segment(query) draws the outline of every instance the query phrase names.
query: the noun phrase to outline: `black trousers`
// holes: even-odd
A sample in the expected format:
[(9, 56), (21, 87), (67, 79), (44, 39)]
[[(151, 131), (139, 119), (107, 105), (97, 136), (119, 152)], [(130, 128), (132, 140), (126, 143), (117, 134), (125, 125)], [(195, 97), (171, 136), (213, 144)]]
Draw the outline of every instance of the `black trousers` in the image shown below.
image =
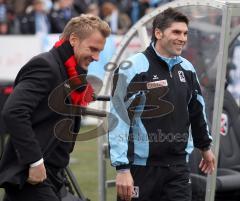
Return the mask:
[[(132, 198), (132, 201), (191, 201), (191, 190), (190, 173), (189, 168), (187, 164), (181, 164), (183, 165), (163, 166), (160, 167), (156, 166), (139, 166), (133, 165), (131, 168), (131, 173), (133, 177), (134, 182), (135, 190), (139, 190), (138, 194), (139, 194), (138, 198)], [(118, 198), (118, 201), (122, 199)]]
[(17, 188), (12, 187), (8, 188), (5, 189), (5, 196), (3, 200), (4, 201), (60, 201), (60, 200), (57, 196), (52, 187), (45, 181), (45, 182), (35, 185), (33, 185), (26, 183), (22, 189), (20, 190)]
[(59, 192), (63, 185), (65, 185), (66, 181), (63, 169), (56, 169), (52, 167), (46, 166), (47, 175), (47, 179), (42, 183), (40, 183), (36, 185), (32, 185), (26, 182), (22, 189), (17, 188), (19, 187), (10, 186), (6, 188), (5, 189), (5, 196), (3, 200), (4, 201), (60, 201), (61, 194), (60, 196)]

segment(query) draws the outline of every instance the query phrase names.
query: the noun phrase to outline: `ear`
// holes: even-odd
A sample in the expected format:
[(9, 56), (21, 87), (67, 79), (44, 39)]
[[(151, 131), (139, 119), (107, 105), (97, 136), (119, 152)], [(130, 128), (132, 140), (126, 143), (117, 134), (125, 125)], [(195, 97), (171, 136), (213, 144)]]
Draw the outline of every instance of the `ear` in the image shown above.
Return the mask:
[(157, 39), (158, 40), (162, 39), (162, 35), (163, 35), (161, 30), (157, 28), (155, 30), (155, 36)]
[(69, 41), (72, 47), (74, 47), (75, 46), (78, 39), (79, 38), (75, 35), (77, 34), (72, 33), (69, 38)]

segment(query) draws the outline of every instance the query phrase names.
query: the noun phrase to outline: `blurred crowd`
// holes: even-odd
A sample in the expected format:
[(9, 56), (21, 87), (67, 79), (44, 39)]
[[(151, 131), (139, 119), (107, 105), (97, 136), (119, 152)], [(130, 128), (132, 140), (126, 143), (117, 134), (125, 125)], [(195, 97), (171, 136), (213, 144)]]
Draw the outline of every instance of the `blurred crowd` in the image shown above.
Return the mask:
[(100, 17), (108, 22), (112, 30), (112, 34), (125, 34), (132, 25), (144, 15), (154, 8), (162, 4), (167, 3), (174, 0), (0, 0), (0, 35), (13, 34), (38, 34), (61, 33), (66, 23), (73, 17), (83, 13), (89, 13), (100, 16)]

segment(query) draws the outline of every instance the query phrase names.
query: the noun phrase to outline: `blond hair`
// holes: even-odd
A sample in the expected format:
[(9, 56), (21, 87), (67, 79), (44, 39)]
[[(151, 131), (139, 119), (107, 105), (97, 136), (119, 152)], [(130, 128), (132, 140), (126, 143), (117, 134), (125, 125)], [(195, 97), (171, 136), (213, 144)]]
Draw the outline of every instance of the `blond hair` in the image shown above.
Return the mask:
[(111, 32), (109, 25), (105, 21), (101, 20), (98, 16), (96, 16), (89, 14), (81, 14), (80, 16), (72, 18), (67, 24), (64, 29), (62, 34), (61, 34), (60, 38), (65, 40), (69, 40), (71, 34), (73, 33), (75, 34), (81, 39), (87, 38), (90, 34), (96, 31), (99, 31), (102, 35), (105, 38), (109, 36)]

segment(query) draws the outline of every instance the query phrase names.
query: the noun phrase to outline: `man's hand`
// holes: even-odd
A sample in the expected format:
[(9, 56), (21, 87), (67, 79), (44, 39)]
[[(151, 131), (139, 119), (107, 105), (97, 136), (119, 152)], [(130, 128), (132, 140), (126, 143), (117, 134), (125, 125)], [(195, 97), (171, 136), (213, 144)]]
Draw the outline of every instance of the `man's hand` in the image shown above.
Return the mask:
[(34, 167), (30, 167), (29, 170), (29, 175), (27, 181), (29, 183), (33, 185), (40, 183), (41, 183), (47, 178), (46, 174), (46, 170), (44, 164), (44, 163), (41, 164)]
[(205, 151), (201, 151), (202, 159), (199, 165), (200, 170), (206, 174), (212, 174), (215, 168), (215, 157), (213, 153), (210, 148), (210, 150)]
[(117, 174), (116, 179), (116, 183), (117, 193), (120, 198), (125, 201), (130, 201), (132, 196), (133, 190), (133, 179), (131, 174), (129, 169), (129, 171), (119, 172)]

